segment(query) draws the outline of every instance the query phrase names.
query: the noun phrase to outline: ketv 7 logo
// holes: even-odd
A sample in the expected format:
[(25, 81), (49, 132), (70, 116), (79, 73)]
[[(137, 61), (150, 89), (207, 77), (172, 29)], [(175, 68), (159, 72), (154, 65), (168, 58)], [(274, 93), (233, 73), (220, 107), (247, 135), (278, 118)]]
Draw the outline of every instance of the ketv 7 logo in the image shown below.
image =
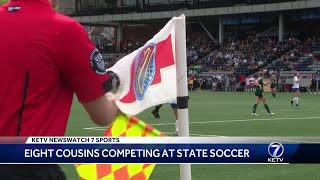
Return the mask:
[(275, 163), (279, 163), (283, 162), (284, 158), (281, 158), (282, 154), (283, 156), (284, 151), (284, 147), (281, 143), (275, 142), (271, 143), (268, 147), (268, 152), (271, 157), (272, 158), (268, 158), (268, 162)]

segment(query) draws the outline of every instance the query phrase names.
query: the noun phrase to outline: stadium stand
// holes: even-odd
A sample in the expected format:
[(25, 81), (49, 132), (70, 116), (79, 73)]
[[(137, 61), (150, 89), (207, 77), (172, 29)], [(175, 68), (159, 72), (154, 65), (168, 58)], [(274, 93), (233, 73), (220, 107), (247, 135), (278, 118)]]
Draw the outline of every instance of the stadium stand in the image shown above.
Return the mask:
[(256, 37), (250, 36), (245, 39), (236, 41), (230, 41), (221, 51), (216, 49), (215, 51), (210, 52), (210, 54), (204, 58), (199, 58), (196, 54), (197, 61), (193, 58), (188, 58), (189, 65), (200, 65), (210, 71), (214, 71), (223, 70), (233, 71), (238, 74), (244, 74), (248, 75), (253, 73), (264, 67), (270, 63), (278, 59), (291, 50), (295, 47), (296, 43), (295, 41), (289, 41), (279, 42), (274, 38)]
[(320, 47), (320, 43), (314, 36), (312, 39), (310, 38), (307, 39), (302, 42), (298, 41), (294, 44), (294, 49), (293, 49), (285, 54), (280, 58), (276, 61), (274, 61), (271, 67), (271, 69), (280, 70), (288, 70), (307, 71), (311, 71), (313, 66), (314, 61), (317, 61), (316, 57), (317, 59), (318, 50)]
[[(320, 42), (314, 37), (303, 40), (299, 40), (299, 38), (285, 38), (284, 42), (280, 42), (274, 37), (267, 37), (249, 36), (245, 38), (237, 41), (229, 40), (223, 48), (219, 49), (215, 41), (207, 39), (203, 39), (192, 41), (188, 38), (187, 45), (187, 58), (189, 71), (189, 75), (197, 78), (195, 88), (199, 88), (204, 79), (208, 80), (207, 89), (211, 89), (215, 83), (215, 90), (224, 90), (226, 79), (236, 78), (236, 84), (240, 81), (239, 77), (243, 74), (248, 77), (254, 73), (264, 69), (268, 71), (276, 71), (280, 72), (280, 78), (285, 80), (278, 83), (289, 88), (288, 84), (292, 84), (293, 72), (296, 70), (300, 71), (304, 80), (301, 84), (303, 86), (310, 86), (309, 78), (310, 74), (317, 73), (320, 69), (320, 63), (319, 59), (320, 49)], [(146, 41), (125, 41), (122, 47), (122, 53), (114, 53), (106, 58), (109, 66), (112, 66), (120, 58), (142, 46)], [(289, 89), (281, 86), (284, 92)]]
[[(316, 73), (320, 71), (320, 39), (316, 30), (318, 27), (316, 19), (320, 18), (318, 10), (305, 11), (301, 11), (258, 13), (254, 14), (228, 15), (216, 17), (207, 16), (201, 17), (190, 17), (187, 22), (187, 54), (188, 74), (195, 78), (195, 87), (199, 87), (205, 79), (208, 89), (221, 90), (226, 90), (227, 85), (231, 83), (231, 79), (236, 79), (237, 88), (239, 87), (240, 76), (250, 77), (255, 73), (261, 70), (265, 70), (269, 74), (275, 71), (280, 72), (280, 84), (285, 85), (292, 82), (292, 75), (293, 71), (300, 71), (305, 79), (303, 85), (306, 86), (310, 83), (308, 77), (312, 73)], [(146, 1), (121, 1), (121, 5), (115, 1), (108, 1), (109, 5), (102, 8), (95, 7), (87, 7), (77, 8), (77, 11), (72, 15), (79, 16), (113, 14), (132, 14), (144, 12), (154, 12), (173, 11), (191, 9), (199, 9), (253, 5), (276, 3), (294, 2), (298, 0), (196, 0), (192, 1), (188, 0), (172, 0), (168, 1), (156, 0), (150, 0)], [(119, 43), (115, 37), (112, 42), (105, 42), (101, 41), (97, 46), (104, 55), (108, 62), (108, 67), (112, 66), (118, 59), (142, 46), (156, 33), (160, 30), (164, 22), (157, 18), (156, 23), (151, 20), (137, 20), (134, 22), (118, 22), (129, 25), (123, 27), (123, 37)], [(283, 38), (280, 38), (280, 26), (281, 22), (285, 26), (283, 34)], [(221, 35), (219, 29), (222, 23), (224, 33), (221, 44)], [(284, 22), (280, 21), (280, 14), (283, 15)], [(304, 23), (308, 28), (302, 27), (300, 23)], [(281, 89), (286, 92), (286, 87)]]
[(92, 15), (115, 14), (123, 14), (139, 12), (150, 12), (171, 11), (181, 9), (193, 9), (212, 8), (221, 7), (236, 6), (247, 5), (262, 4), (275, 3), (284, 2), (297, 1), (295, 0), (195, 0), (193, 5), (190, 0), (185, 1), (169, 1), (161, 3), (152, 3), (152, 1), (147, 2), (143, 1), (144, 4), (141, 4), (137, 1), (130, 5), (126, 6), (117, 7), (115, 3), (111, 4), (108, 8), (104, 8), (92, 7), (82, 8), (71, 14), (71, 16), (84, 16)]
[(146, 4), (144, 10), (143, 8), (143, 12), (150, 12), (165, 11), (169, 11), (181, 9), (186, 9), (190, 7), (190, 4), (187, 2), (175, 2), (177, 3), (161, 4)]

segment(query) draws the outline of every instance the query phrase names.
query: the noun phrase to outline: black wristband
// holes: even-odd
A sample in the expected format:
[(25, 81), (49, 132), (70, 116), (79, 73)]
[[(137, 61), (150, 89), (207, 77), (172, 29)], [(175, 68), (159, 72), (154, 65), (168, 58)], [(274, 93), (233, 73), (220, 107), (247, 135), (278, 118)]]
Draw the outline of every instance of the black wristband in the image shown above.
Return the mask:
[(119, 79), (117, 75), (116, 73), (115, 75), (115, 73), (111, 71), (107, 71), (106, 73), (108, 74), (109, 78), (109, 79), (102, 84), (103, 88), (104, 89), (106, 93), (112, 91), (113, 89), (113, 79), (117, 79), (119, 82)]
[(180, 109), (187, 109), (188, 107), (188, 101), (189, 97), (187, 96), (183, 96), (185, 97), (177, 97), (177, 108)]

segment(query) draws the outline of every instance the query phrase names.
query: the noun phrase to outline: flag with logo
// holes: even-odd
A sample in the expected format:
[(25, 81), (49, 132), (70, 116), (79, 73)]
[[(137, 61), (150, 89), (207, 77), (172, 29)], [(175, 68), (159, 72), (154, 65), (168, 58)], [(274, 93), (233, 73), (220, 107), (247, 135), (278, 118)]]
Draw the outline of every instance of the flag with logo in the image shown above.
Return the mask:
[(174, 27), (177, 19), (185, 19), (184, 14), (180, 17), (174, 17), (150, 40), (142, 47), (121, 59), (112, 67), (107, 70), (115, 72), (119, 76), (120, 84), (117, 94), (117, 104), (121, 111), (130, 115), (136, 115), (148, 108), (156, 105), (169, 102), (175, 100), (177, 96), (176, 67), (175, 48), (175, 35), (180, 31)]
[[(155, 164), (77, 164), (75, 166), (79, 176), (81, 180), (148, 180), (155, 167)], [(136, 117), (119, 114), (113, 124), (108, 128), (104, 135), (107, 136), (117, 137), (122, 136), (129, 137), (133, 136), (142, 137), (146, 136), (150, 137), (163, 136), (165, 135), (159, 131), (151, 126), (145, 123)]]

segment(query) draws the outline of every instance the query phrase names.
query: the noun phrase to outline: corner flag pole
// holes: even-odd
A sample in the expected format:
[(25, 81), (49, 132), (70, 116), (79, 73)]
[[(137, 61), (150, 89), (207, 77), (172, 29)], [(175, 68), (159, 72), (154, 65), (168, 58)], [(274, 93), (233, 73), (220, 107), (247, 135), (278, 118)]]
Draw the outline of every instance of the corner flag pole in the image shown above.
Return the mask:
[[(177, 102), (178, 110), (177, 108), (178, 120), (178, 132), (179, 136), (189, 137), (189, 126), (188, 103), (188, 98), (187, 75), (187, 70), (186, 47), (186, 29), (185, 16), (183, 13), (180, 17), (175, 20), (175, 49), (176, 57), (177, 79)], [(191, 164), (180, 164), (180, 180), (191, 180)]]

